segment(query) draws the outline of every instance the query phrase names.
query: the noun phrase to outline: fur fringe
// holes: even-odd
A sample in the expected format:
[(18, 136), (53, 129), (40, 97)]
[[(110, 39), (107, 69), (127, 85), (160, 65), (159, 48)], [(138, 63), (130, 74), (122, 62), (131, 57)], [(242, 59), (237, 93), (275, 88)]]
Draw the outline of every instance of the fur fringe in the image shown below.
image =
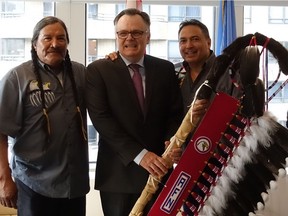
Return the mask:
[[(277, 122), (275, 117), (269, 112), (265, 112), (263, 116), (251, 119), (251, 123), (250, 126), (246, 127), (244, 133), (238, 147), (234, 150), (233, 155), (226, 165), (221, 175), (212, 190), (203, 207), (199, 212), (199, 216), (206, 216), (241, 215), (236, 213), (231, 214), (232, 210), (230, 209), (233, 205), (234, 210), (238, 208), (238, 212), (242, 211), (248, 213), (245, 215), (254, 215), (255, 210), (264, 208), (264, 203), (268, 198), (268, 194), (267, 189), (276, 187), (275, 186), (273, 175), (268, 175), (265, 173), (266, 165), (261, 165), (257, 159), (259, 153), (259, 149), (269, 151), (270, 148), (278, 144), (273, 142), (273, 137), (279, 128), (279, 124)], [(262, 186), (254, 186), (260, 190), (258, 192), (255, 188), (255, 192), (260, 194), (251, 194), (249, 202), (253, 202), (249, 208), (253, 207), (252, 211), (249, 212), (245, 209), (240, 210), (247, 202), (244, 193), (249, 191), (251, 193), (251, 188), (244, 188), (248, 185), (259, 184), (259, 182), (263, 184)], [(244, 178), (250, 177), (247, 175), (256, 167), (247, 168), (247, 165), (255, 163), (263, 168), (263, 176), (253, 182), (253, 179), (250, 181)], [(278, 174), (282, 176), (285, 175), (285, 163), (283, 166), (278, 168)], [(235, 203), (242, 202), (242, 206), (235, 207)], [(240, 194), (239, 188), (240, 186), (242, 195)], [(257, 178), (255, 174), (252, 173), (253, 176)], [(269, 179), (262, 180), (267, 177)], [(239, 200), (240, 197), (244, 200)], [(224, 211), (229, 212), (229, 215)]]

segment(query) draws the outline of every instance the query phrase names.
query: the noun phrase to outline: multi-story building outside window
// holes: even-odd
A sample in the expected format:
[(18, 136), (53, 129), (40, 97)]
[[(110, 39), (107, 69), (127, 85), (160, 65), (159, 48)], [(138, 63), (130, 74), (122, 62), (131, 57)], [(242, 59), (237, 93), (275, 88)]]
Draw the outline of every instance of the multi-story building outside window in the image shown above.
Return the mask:
[(31, 53), (30, 55), (31, 45), (31, 38), (33, 29), (36, 23), (43, 17), (49, 15), (54, 15), (54, 3), (50, 1), (45, 2), (39, 1), (9, 1), (0, 1), (0, 11), (1, 15), (0, 20), (0, 67), (1, 69), (0, 74), (0, 78), (10, 69), (24, 61), (31, 59)]
[(88, 19), (98, 19), (98, 4), (94, 3), (87, 3), (87, 15)]
[[(214, 34), (214, 6), (195, 6), (161, 5), (151, 5), (143, 4), (142, 10), (146, 12), (150, 15), (151, 23), (151, 38), (150, 45), (147, 46), (147, 53), (153, 55), (169, 60), (174, 63), (178, 63), (182, 60), (180, 56), (178, 45), (178, 28), (181, 21), (188, 19), (197, 19), (203, 21), (209, 28), (213, 42)], [(89, 46), (94, 46), (94, 48), (88, 47), (88, 55), (87, 64), (91, 62), (91, 60), (104, 57), (108, 53), (115, 51), (116, 47), (115, 42), (115, 36), (113, 23), (113, 19), (119, 12), (125, 8), (125, 4), (117, 4), (116, 6), (112, 4), (100, 4), (96, 7), (95, 4), (88, 3), (87, 6), (87, 37)], [(106, 14), (106, 18), (101, 17), (94, 19), (95, 15), (91, 14), (91, 10), (99, 14)], [(107, 40), (102, 41), (103, 37), (111, 39), (109, 45)], [(90, 7), (95, 8), (98, 8), (98, 11), (90, 9)], [(105, 45), (101, 46), (101, 43), (105, 41)], [(99, 52), (94, 53), (94, 50), (98, 50)], [(98, 29), (102, 29), (105, 31), (98, 31)], [(94, 43), (97, 38), (97, 44)], [(101, 49), (97, 47), (101, 47)]]
[(55, 3), (54, 5), (54, 2), (43, 2), (43, 17), (47, 16), (51, 16), (55, 14), (54, 7)]
[(281, 7), (277, 6), (279, 7), (270, 7), (268, 8), (269, 18), (269, 23), (274, 24), (288, 24), (288, 7)]
[(251, 15), (251, 6), (246, 6), (244, 12), (244, 23), (251, 23), (252, 22)]
[(201, 18), (201, 7), (199, 6), (180, 6), (175, 5), (171, 6), (168, 6), (168, 20), (171, 22), (178, 22), (187, 19), (196, 19), (200, 20)]
[(183, 60), (179, 52), (179, 47), (178, 40), (169, 40), (168, 43), (168, 58), (171, 62), (175, 64), (178, 63), (182, 62)]
[(2, 38), (0, 39), (1, 43), (1, 61), (6, 61), (10, 62), (19, 61), (23, 61), (25, 58), (25, 52), (24, 54), (25, 46), (25, 38)]
[(10, 18), (19, 17), (23, 15), (25, 11), (25, 3), (21, 1), (20, 2), (16, 1), (1, 1), (0, 9), (1, 13), (1, 17), (6, 18)]

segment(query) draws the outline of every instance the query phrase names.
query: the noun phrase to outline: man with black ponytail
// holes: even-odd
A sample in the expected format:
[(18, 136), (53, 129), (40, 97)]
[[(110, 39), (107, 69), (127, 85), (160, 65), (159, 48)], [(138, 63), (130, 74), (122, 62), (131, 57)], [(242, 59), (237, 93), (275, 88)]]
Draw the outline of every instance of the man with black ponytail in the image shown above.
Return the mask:
[[(55, 17), (50, 16), (44, 18), (37, 23), (34, 29), (31, 49), (32, 59), (10, 70), (0, 82), (0, 204), (18, 209), (18, 216), (49, 216), (54, 215), (85, 216), (86, 202), (86, 195), (89, 190), (89, 178), (88, 147), (86, 133), (86, 107), (84, 101), (85, 76), (86, 70), (83, 64), (71, 61), (67, 49), (69, 38), (66, 26), (63, 21)], [(8, 155), (8, 137), (13, 137), (12, 150), (12, 159), (9, 168)]]

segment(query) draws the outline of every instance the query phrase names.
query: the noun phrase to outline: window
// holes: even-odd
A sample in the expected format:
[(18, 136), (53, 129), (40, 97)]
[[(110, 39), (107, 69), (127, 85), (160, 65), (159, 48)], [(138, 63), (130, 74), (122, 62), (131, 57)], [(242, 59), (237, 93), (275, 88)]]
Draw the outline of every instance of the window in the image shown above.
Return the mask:
[(23, 1), (1, 1), (0, 8), (1, 6), (1, 17), (4, 18), (8, 18), (19, 17), (23, 15), (25, 10), (25, 2)]
[[(203, 7), (199, 6), (185, 6), (163, 5), (153, 5), (143, 4), (141, 9), (150, 15), (151, 23), (151, 39), (150, 44), (147, 45), (146, 49), (146, 53), (162, 58), (170, 60), (172, 62), (178, 62), (182, 61), (179, 51), (178, 44), (178, 28), (181, 21), (193, 18), (201, 20), (206, 24), (210, 32), (212, 40), (213, 40), (214, 6), (208, 6)], [(87, 17), (87, 48), (88, 58), (86, 61), (88, 65), (92, 61), (103, 57), (109, 53), (116, 50), (114, 26), (113, 20), (116, 15), (125, 8), (125, 4), (94, 4), (86, 3)], [(205, 16), (201, 17), (201, 11), (204, 10)], [(92, 13), (98, 13), (98, 16), (93, 16)], [(105, 14), (105, 16), (100, 17), (100, 14)], [(95, 12), (95, 8), (97, 8), (97, 12)]]
[(269, 23), (274, 24), (287, 24), (288, 22), (288, 7), (269, 7)]
[(43, 17), (48, 16), (52, 16), (54, 13), (54, 3), (52, 2), (43, 2)]
[(282, 41), (282, 45), (288, 50), (288, 41)]
[(286, 80), (285, 83), (282, 83), (287, 85), (284, 86), (283, 89), (283, 102), (287, 103), (288, 101), (288, 86), (286, 83)]
[(197, 6), (168, 6), (169, 15), (168, 19), (172, 22), (178, 22), (187, 19), (196, 19), (200, 20), (201, 18), (201, 7)]
[(251, 11), (251, 6), (245, 6), (244, 9), (245, 7), (244, 12), (244, 22), (247, 23), (251, 23), (252, 21), (251, 17), (251, 13), (252, 9)]
[(16, 39), (6, 38), (2, 38), (1, 40), (0, 38), (1, 44), (1, 61), (17, 61), (17, 62), (25, 60), (24, 59), (25, 41), (25, 39)]
[(182, 60), (182, 58), (179, 52), (179, 47), (178, 40), (172, 41), (169, 40), (168, 43), (168, 60), (175, 64), (181, 62)]
[[(0, 1), (0, 10), (1, 14), (0, 21), (0, 29), (5, 29), (5, 31), (1, 31), (0, 40), (0, 79), (9, 70), (23, 62), (31, 59), (31, 39), (34, 26), (38, 20), (39, 20), (45, 15), (54, 15), (54, 3), (49, 1), (45, 2), (39, 1)], [(33, 11), (33, 14), (30, 12)]]
[(288, 101), (288, 85), (286, 85), (288, 81), (288, 80), (284, 80), (286, 81), (278, 81), (275, 85), (273, 81), (269, 81), (268, 83), (268, 87), (271, 89), (268, 89), (268, 99), (271, 97), (272, 100), (269, 102), (276, 103), (287, 103)]
[(127, 7), (126, 6), (125, 4), (116, 4), (115, 8), (116, 6), (116, 11), (115, 16)]
[(150, 17), (152, 23), (157, 22), (167, 22), (168, 18), (167, 15), (167, 11), (165, 10), (163, 10), (163, 6), (159, 5), (143, 5), (143, 11), (144, 11), (151, 16)]
[(88, 61), (89, 63), (97, 59), (97, 39), (89, 39), (88, 42)]
[(13, 67), (19, 64), (25, 60), (25, 39), (23, 38), (0, 38), (0, 69), (1, 67), (0, 76), (0, 80), (5, 73)]
[(98, 17), (98, 4), (92, 3), (88, 3), (87, 6), (87, 14), (89, 19), (97, 19)]

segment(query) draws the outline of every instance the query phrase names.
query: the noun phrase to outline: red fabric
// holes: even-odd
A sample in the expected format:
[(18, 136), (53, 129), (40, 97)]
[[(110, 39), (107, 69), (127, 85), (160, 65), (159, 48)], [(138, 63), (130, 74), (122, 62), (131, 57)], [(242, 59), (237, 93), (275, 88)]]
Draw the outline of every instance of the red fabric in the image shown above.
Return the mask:
[[(238, 101), (234, 98), (223, 93), (218, 93), (214, 99), (193, 136), (178, 164), (166, 183), (166, 188), (165, 186), (147, 216), (155, 216), (176, 215), (181, 207), (184, 201), (188, 196), (190, 192), (189, 190), (196, 184), (205, 194), (209, 193), (210, 189), (199, 183), (197, 181), (208, 160), (212, 155), (213, 150), (215, 149), (223, 133), (227, 128), (227, 123), (229, 123), (238, 109)], [(216, 173), (221, 171), (214, 170), (214, 167), (211, 167)]]

